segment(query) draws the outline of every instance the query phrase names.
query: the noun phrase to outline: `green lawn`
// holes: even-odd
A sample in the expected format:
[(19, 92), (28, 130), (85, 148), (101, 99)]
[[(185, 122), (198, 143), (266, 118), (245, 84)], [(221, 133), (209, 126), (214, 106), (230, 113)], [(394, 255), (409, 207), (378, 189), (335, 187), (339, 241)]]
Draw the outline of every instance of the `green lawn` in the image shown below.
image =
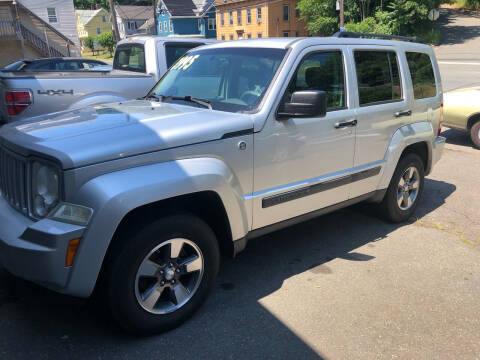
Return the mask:
[(113, 58), (108, 51), (103, 51), (99, 50), (101, 51), (95, 51), (95, 55), (93, 55), (91, 51), (84, 51), (82, 52), (82, 56), (83, 58), (87, 58), (99, 60), (113, 61)]

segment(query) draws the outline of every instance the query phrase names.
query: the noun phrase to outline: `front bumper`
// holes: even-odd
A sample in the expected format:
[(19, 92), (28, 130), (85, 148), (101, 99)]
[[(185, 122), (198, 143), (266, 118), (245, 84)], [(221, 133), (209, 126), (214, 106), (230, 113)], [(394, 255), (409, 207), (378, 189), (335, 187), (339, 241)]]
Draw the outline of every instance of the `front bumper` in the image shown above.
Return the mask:
[(441, 136), (437, 136), (435, 140), (433, 145), (432, 152), (432, 167), (439, 161), (442, 156), (444, 149), (446, 141), (446, 138)]
[(65, 266), (66, 251), (69, 240), (82, 237), (84, 231), (83, 227), (46, 219), (35, 222), (13, 209), (1, 195), (0, 198), (0, 262), (7, 271), (19, 277), (35, 282), (62, 293), (67, 284), (71, 268)]

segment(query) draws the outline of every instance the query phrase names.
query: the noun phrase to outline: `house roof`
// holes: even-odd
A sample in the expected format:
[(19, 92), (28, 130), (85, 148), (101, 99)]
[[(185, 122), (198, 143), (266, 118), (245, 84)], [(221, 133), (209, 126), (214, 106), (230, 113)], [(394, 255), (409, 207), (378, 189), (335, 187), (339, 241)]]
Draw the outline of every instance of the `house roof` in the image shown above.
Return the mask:
[(210, 8), (213, 4), (215, 0), (161, 0), (167, 9), (171, 16), (176, 17), (194, 17), (203, 16)]
[(103, 12), (101, 11), (106, 12), (106, 10), (102, 8), (95, 10), (75, 10), (75, 12), (78, 18), (83, 25), (87, 25), (98, 13)]
[(153, 17), (149, 19), (148, 19), (145, 23), (138, 28), (141, 30), (148, 30), (153, 27), (155, 26), (155, 22)]
[(153, 6), (144, 6), (122, 5), (115, 5), (115, 9), (117, 16), (123, 19), (128, 20), (145, 20), (153, 18)]

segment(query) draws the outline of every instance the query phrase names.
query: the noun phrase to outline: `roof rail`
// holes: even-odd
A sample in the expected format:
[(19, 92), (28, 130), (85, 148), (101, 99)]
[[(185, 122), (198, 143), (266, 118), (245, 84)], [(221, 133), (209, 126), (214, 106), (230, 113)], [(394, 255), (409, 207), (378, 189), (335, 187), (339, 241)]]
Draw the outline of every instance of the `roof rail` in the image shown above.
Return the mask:
[(426, 44), (426, 43), (423, 39), (416, 37), (409, 37), (393, 35), (379, 34), (368, 33), (348, 32), (342, 31), (334, 34), (333, 37), (344, 38), (368, 38), (372, 39), (393, 40), (397, 40), (409, 42), (419, 43)]

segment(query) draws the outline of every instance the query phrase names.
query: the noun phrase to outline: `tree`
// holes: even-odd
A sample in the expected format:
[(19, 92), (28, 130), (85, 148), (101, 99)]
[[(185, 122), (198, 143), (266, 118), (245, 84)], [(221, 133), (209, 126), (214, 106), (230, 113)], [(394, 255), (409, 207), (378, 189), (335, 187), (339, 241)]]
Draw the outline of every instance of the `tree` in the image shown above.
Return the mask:
[[(417, 35), (425, 31), (432, 23), (427, 19), (427, 15), (430, 9), (438, 8), (442, 0), (344, 0), (346, 28), (349, 31), (382, 33), (404, 35)], [(311, 35), (319, 35), (328, 36), (339, 30), (339, 13), (336, 9), (336, 0), (300, 0), (297, 7), (300, 11), (301, 17), (307, 24), (307, 29)], [(480, 1), (480, 0), (468, 0), (471, 1)]]
[(83, 40), (83, 45), (88, 48), (93, 52), (94, 48), (94, 38), (89, 36)]
[(101, 46), (109, 51), (110, 55), (112, 55), (113, 54), (113, 50), (116, 44), (113, 37), (113, 33), (111, 32), (106, 32), (97, 36), (96, 39), (97, 43)]

